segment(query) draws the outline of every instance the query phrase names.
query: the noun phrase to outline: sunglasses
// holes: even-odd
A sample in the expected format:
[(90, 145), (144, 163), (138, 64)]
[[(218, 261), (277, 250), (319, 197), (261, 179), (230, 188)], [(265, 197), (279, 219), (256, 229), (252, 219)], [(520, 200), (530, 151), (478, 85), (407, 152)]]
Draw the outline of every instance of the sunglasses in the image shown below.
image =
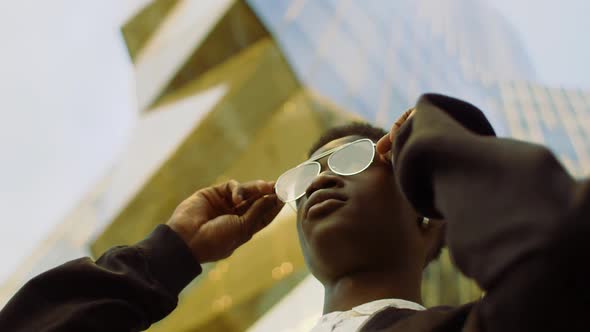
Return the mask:
[(349, 176), (357, 174), (368, 168), (372, 162), (375, 154), (375, 143), (371, 140), (367, 138), (354, 141), (324, 152), (283, 173), (277, 180), (275, 186), (275, 190), (277, 195), (280, 200), (286, 203), (294, 202), (305, 195), (307, 189), (313, 181), (321, 172), (321, 165), (317, 160), (329, 156), (327, 162), (329, 169), (336, 174), (344, 176)]

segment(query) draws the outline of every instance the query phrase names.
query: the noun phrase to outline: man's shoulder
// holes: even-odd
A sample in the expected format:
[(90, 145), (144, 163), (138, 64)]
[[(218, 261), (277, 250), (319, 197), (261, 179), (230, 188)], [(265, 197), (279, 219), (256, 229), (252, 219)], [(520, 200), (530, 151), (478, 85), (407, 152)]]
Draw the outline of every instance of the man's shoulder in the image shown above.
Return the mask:
[(413, 331), (461, 331), (472, 309), (477, 302), (474, 302), (455, 307), (451, 306), (439, 306), (420, 311), (390, 307), (385, 308), (372, 315), (362, 327), (360, 331), (364, 332), (377, 331), (389, 332), (402, 331), (412, 332)]

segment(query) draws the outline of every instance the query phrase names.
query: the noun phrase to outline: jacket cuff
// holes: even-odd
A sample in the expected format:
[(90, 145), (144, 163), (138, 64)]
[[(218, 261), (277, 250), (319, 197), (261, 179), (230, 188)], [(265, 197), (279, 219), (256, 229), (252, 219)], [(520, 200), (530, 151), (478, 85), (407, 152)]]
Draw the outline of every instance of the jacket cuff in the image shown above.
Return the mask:
[(185, 243), (171, 228), (163, 224), (159, 224), (155, 229), (146, 239), (135, 245), (146, 257), (149, 270), (154, 278), (164, 286), (170, 292), (177, 295), (196, 277), (203, 271), (199, 263), (194, 257)]

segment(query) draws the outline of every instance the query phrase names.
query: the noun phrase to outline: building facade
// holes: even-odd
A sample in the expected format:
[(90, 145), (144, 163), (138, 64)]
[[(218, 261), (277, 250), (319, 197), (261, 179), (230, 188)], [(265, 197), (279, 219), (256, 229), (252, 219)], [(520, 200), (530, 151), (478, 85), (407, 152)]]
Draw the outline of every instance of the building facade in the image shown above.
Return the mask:
[[(462, 0), (431, 1), (427, 0), (370, 1), (362, 2), (352, 0), (334, 1), (319, 1), (300, 0), (286, 1), (247, 0), (249, 4), (269, 29), (302, 82), (326, 96), (344, 108), (362, 115), (366, 119), (386, 127), (412, 105), (421, 93), (432, 91), (454, 95), (478, 104), (484, 101), (487, 92), (486, 83), (506, 79), (534, 80), (535, 74), (516, 33), (503, 17), (486, 6), (482, 1)], [(503, 132), (504, 124), (496, 120), (498, 114), (488, 114), (495, 126)]]
[(503, 81), (498, 82), (488, 89), (486, 106), (497, 111), (503, 117), (502, 121), (506, 124), (507, 131), (506, 136), (539, 144), (549, 147), (571, 174), (578, 178), (590, 176), (590, 92), (579, 90), (546, 87), (533, 82), (521, 81)]

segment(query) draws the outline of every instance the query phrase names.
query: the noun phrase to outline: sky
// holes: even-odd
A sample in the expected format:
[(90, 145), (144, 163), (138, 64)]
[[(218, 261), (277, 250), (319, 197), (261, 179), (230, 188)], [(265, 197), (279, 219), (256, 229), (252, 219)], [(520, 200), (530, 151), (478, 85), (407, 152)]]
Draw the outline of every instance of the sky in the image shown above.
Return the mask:
[(539, 77), (539, 81), (551, 86), (559, 86), (571, 88), (583, 88), (590, 91), (590, 44), (586, 35), (590, 29), (590, 21), (587, 16), (590, 11), (590, 1), (582, 0), (484, 0), (492, 7), (498, 10), (509, 20), (519, 33)]
[(16, 1), (0, 1), (0, 40), (3, 46), (0, 58), (0, 163), (0, 210), (2, 214), (0, 237), (0, 283), (17, 265), (75, 205), (78, 201), (105, 172), (125, 145), (138, 115), (134, 103), (134, 86), (132, 68), (118, 30), (123, 13), (117, 0), (56, 0), (50, 1), (20, 0)]
[[(0, 237), (0, 283), (62, 219), (113, 164), (127, 144), (138, 118), (132, 68), (120, 36), (118, 28), (124, 18), (145, 0), (50, 0), (0, 1), (0, 40), (3, 46), (0, 58), (0, 157), (0, 210), (2, 214)], [(590, 28), (586, 15), (590, 12), (590, 0), (486, 0), (508, 18), (520, 34), (541, 82), (553, 86), (578, 87), (590, 90), (590, 78), (587, 61), (590, 57), (590, 43), (584, 42), (584, 36)]]

